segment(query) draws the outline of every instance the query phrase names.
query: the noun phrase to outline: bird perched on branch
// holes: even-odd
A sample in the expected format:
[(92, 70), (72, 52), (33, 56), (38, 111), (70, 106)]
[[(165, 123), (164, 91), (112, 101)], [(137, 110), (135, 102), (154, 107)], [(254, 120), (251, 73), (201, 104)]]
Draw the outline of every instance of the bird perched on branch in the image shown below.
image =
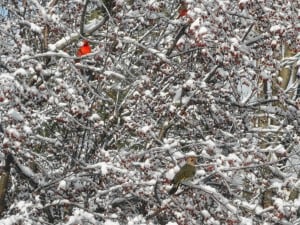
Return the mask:
[(195, 175), (196, 171), (196, 167), (195, 167), (197, 160), (196, 156), (188, 156), (186, 160), (186, 164), (176, 173), (172, 181), (173, 186), (172, 187), (169, 192), (170, 195), (174, 194), (177, 190), (182, 181), (192, 178)]
[(91, 48), (88, 41), (86, 40), (84, 40), (83, 43), (83, 45), (79, 48), (77, 52), (77, 56), (80, 57), (87, 54), (91, 53)]
[(180, 6), (178, 10), (179, 13), (178, 18), (186, 16), (188, 12), (187, 5), (188, 4), (184, 1), (183, 0), (180, 4)]
[[(78, 56), (76, 57), (81, 57), (90, 53), (91, 53), (91, 46), (90, 46), (88, 41), (86, 40), (84, 40), (82, 46), (80, 47), (79, 48), (76, 55)], [(87, 76), (89, 81), (90, 80), (93, 79), (93, 74), (91, 70), (87, 69), (82, 69), (81, 67), (80, 71), (82, 75), (83, 74)], [(75, 63), (79, 63), (80, 61), (80, 59), (75, 59)]]

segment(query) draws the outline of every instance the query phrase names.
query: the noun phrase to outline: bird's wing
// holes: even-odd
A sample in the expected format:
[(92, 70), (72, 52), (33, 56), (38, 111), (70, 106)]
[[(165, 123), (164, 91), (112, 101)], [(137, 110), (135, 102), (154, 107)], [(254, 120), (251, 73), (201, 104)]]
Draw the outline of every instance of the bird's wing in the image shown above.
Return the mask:
[(187, 164), (185, 164), (177, 173), (173, 179), (172, 182), (174, 184), (176, 184), (180, 182), (185, 179), (189, 178), (195, 175), (195, 167)]

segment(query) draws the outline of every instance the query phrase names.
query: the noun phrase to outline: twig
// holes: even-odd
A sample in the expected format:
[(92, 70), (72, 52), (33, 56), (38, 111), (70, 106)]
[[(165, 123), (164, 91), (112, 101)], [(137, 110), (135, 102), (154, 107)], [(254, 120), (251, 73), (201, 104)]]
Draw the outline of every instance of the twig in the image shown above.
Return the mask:
[(210, 81), (212, 77), (216, 71), (220, 66), (219, 65), (215, 65), (211, 70), (211, 71), (208, 72), (205, 76), (203, 80), (203, 81), (207, 83), (210, 82)]
[(244, 41), (250, 32), (254, 25), (254, 23), (252, 23), (246, 32), (242, 39), (242, 42), (244, 42)]
[(175, 38), (173, 43), (172, 44), (172, 45), (168, 50), (166, 54), (166, 56), (170, 56), (170, 55), (174, 49), (178, 41), (185, 33), (185, 31), (188, 26), (189, 25), (183, 25), (179, 30), (179, 31)]
[(246, 46), (250, 46), (269, 37), (269, 34), (268, 33), (264, 33), (262, 34), (257, 36), (246, 42), (245, 41)]
[(87, 1), (85, 2), (83, 10), (81, 15), (80, 26), (80, 35), (83, 36), (84, 36), (84, 31), (85, 19), (87, 8), (88, 3), (89, 5), (89, 0), (85, 0)]

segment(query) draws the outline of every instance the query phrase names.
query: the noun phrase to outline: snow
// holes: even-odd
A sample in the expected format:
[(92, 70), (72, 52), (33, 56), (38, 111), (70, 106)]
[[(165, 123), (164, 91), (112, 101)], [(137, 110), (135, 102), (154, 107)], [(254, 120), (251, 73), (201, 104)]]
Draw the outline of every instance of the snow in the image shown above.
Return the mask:
[(213, 149), (216, 147), (216, 143), (212, 140), (209, 139), (204, 142), (204, 143), (208, 148)]
[(107, 175), (110, 170), (116, 172), (123, 173), (121, 174), (126, 174), (128, 171), (124, 169), (119, 168), (115, 166), (114, 166), (110, 163), (102, 162), (100, 162), (98, 163), (86, 166), (87, 169), (96, 169), (100, 168), (101, 170), (102, 175)]
[(121, 6), (124, 5), (124, 0), (116, 0), (115, 3), (117, 6)]
[(240, 225), (253, 225), (253, 222), (251, 218), (248, 218), (242, 217), (240, 223)]
[(23, 128), (24, 131), (27, 135), (31, 135), (33, 132), (30, 126), (24, 125)]
[(19, 112), (15, 109), (11, 109), (7, 111), (8, 116), (9, 116), (13, 119), (17, 121), (22, 121), (24, 120), (24, 116)]
[(28, 75), (28, 73), (24, 68), (21, 68), (17, 69), (14, 73), (15, 77), (17, 75), (24, 75), (24, 76)]
[[(166, 150), (171, 150), (177, 147), (178, 146), (178, 142), (176, 140), (164, 138), (166, 139), (163, 140), (164, 142), (161, 148), (161, 149)], [(175, 158), (179, 155), (177, 154), (181, 154), (182, 157), (184, 155), (181, 153), (175, 152), (174, 155)]]
[(102, 164), (101, 169), (101, 173), (103, 176), (107, 175), (109, 171), (109, 166), (108, 168), (107, 164)]
[(175, 167), (169, 170), (165, 173), (165, 177), (169, 180), (172, 180), (177, 172), (179, 171), (180, 167), (178, 166)]
[[(185, 157), (185, 156), (181, 151), (177, 151), (173, 153), (173, 157), (176, 159), (181, 159)], [(174, 147), (176, 147), (175, 145)], [(177, 146), (177, 143), (176, 144)]]
[(6, 133), (11, 137), (15, 137), (13, 138), (19, 139), (21, 135), (19, 131), (15, 128), (9, 127), (10, 128), (6, 128)]
[(59, 182), (57, 189), (60, 190), (66, 190), (67, 188), (67, 182), (64, 180), (63, 180)]
[(56, 49), (56, 45), (54, 44), (50, 44), (49, 43), (48, 48), (50, 51), (55, 51)]
[[(97, 220), (95, 219), (93, 214), (90, 213), (85, 211), (82, 209), (75, 208), (75, 209), (72, 214), (69, 218), (68, 222), (64, 224), (67, 225), (80, 224), (84, 223), (93, 224), (98, 224)], [(116, 225), (118, 224), (108, 224), (106, 225)]]
[(188, 104), (191, 99), (192, 98), (188, 96), (184, 96), (183, 98), (182, 96), (181, 102), (182, 100), (182, 105), (187, 106), (185, 105), (189, 105)]
[(190, 152), (186, 153), (186, 157), (197, 157), (197, 154), (193, 151), (188, 151)]
[(276, 24), (278, 25), (272, 25), (270, 29), (270, 32), (275, 33), (280, 32), (285, 29), (283, 28), (285, 27), (281, 27), (283, 26)]
[(179, 87), (178, 88), (175, 92), (175, 95), (173, 99), (173, 103), (176, 104), (180, 104), (181, 103), (182, 91), (182, 87), (181, 86)]
[(151, 132), (152, 126), (146, 125), (144, 126), (139, 128), (138, 131), (144, 134), (148, 133), (150, 130)]
[[(27, 11), (22, 1), (17, 1), (22, 16), (15, 20), (11, 17), (2, 17), (0, 27), (2, 34), (0, 65), (0, 138), (2, 136), (0, 161), (2, 166), (7, 153), (12, 153), (21, 167), (18, 171), (13, 163), (10, 175), (11, 185), (7, 193), (9, 197), (0, 224), (4, 221), (10, 224), (17, 218), (16, 224), (105, 224), (155, 225), (160, 218), (169, 225), (182, 224), (221, 224), (225, 223), (254, 224), (270, 224), (273, 218), (295, 223), (299, 199), (289, 199), (291, 191), (298, 188), (297, 172), (299, 168), (299, 105), (296, 96), (298, 80), (293, 79), (287, 89), (272, 90), (271, 84), (284, 83), (277, 75), (280, 68), (297, 67), (300, 53), (281, 59), (284, 42), (296, 53), (298, 49), (299, 35), (296, 31), (300, 24), (295, 21), (299, 13), (291, 2), (282, 6), (280, 1), (259, 1), (259, 7), (270, 22), (269, 26), (257, 22), (261, 16), (252, 0), (185, 1), (189, 12), (185, 17), (178, 18), (179, 1), (129, 1), (119, 0), (107, 17), (102, 11), (97, 19), (89, 21), (91, 10), (101, 10), (101, 0), (88, 3), (83, 34), (80, 30), (80, 15), (87, 1), (80, 0), (62, 1), (47, 1), (31, 0)], [(184, 183), (178, 193), (170, 197), (167, 193), (171, 186), (170, 182), (191, 151), (199, 158), (196, 175), (192, 183)], [(77, 59), (74, 55), (80, 42), (87, 37), (93, 45), (93, 53), (76, 63)], [(273, 198), (275, 206), (263, 210), (261, 202), (262, 193), (270, 187), (277, 188)], [(111, 204), (117, 199), (126, 199), (125, 203), (116, 207)], [(265, 164), (273, 173), (261, 173)], [(18, 8), (10, 7), (12, 15), (18, 15)], [(265, 82), (268, 88), (267, 97), (262, 93)], [(37, 187), (31, 183), (32, 179), (39, 182)], [(90, 71), (95, 76), (85, 79)], [(261, 118), (267, 122), (261, 125)]]
[(174, 222), (169, 222), (165, 225), (178, 225), (178, 223)]
[(64, 36), (63, 38), (59, 40), (55, 43), (54, 44), (50, 43), (49, 42), (48, 48), (52, 51), (60, 50), (61, 49), (66, 46), (69, 41), (70, 43), (70, 41), (78, 38), (79, 36), (79, 34), (77, 33), (73, 33), (67, 36)]
[(202, 216), (206, 219), (210, 217), (211, 216), (209, 212), (206, 210), (202, 210), (201, 212)]
[(20, 224), (24, 219), (24, 217), (20, 215), (13, 215), (15, 216), (11, 216), (7, 218), (0, 219), (0, 224), (5, 225), (11, 225)]
[(32, 50), (29, 46), (23, 43), (22, 42), (21, 48), (21, 52), (24, 54), (29, 54)]
[(24, 174), (28, 177), (32, 178), (32, 179), (36, 177), (35, 173), (31, 170), (32, 169), (24, 165), (22, 165), (22, 164), (18, 162), (18, 166), (22, 171), (23, 175)]
[(275, 207), (276, 205), (277, 210), (282, 213), (285, 214), (285, 205), (283, 199), (275, 198), (274, 203), (273, 203)]
[(109, 219), (105, 221), (103, 225), (121, 225), (117, 222), (113, 221)]
[(169, 111), (173, 113), (176, 111), (177, 107), (176, 106), (172, 104), (172, 105), (169, 106)]
[(208, 28), (204, 26), (201, 26), (198, 32), (200, 35), (204, 35), (208, 33)]
[(241, 163), (242, 162), (240, 158), (241, 157), (239, 157), (235, 154), (234, 153), (230, 153), (226, 158), (228, 159), (226, 160), (231, 160), (237, 162), (237, 163)]
[(132, 217), (128, 218), (128, 222), (127, 225), (148, 225), (148, 221), (147, 223), (145, 219), (142, 215), (138, 215), (138, 216), (131, 218)]
[(183, 86), (185, 88), (189, 88), (194, 89), (196, 87), (196, 83), (194, 79), (190, 79), (186, 81)]
[(152, 98), (153, 97), (152, 92), (151, 90), (145, 90), (144, 92), (145, 96)]
[(30, 23), (30, 26), (31, 30), (37, 33), (41, 34), (43, 29), (39, 26), (33, 23)]
[(96, 121), (101, 119), (101, 118), (97, 113), (93, 113), (90, 117), (87, 118), (91, 121)]
[(112, 71), (105, 71), (104, 74), (105, 75), (114, 77), (120, 79), (124, 80), (125, 78), (125, 76), (119, 73)]

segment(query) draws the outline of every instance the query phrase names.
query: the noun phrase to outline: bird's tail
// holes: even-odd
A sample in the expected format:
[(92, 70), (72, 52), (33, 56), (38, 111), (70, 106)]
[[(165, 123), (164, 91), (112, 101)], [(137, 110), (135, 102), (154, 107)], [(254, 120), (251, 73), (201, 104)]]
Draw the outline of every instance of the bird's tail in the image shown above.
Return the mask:
[(179, 184), (174, 184), (172, 188), (170, 189), (168, 193), (170, 194), (168, 195), (172, 195), (175, 194), (176, 190), (177, 191)]

